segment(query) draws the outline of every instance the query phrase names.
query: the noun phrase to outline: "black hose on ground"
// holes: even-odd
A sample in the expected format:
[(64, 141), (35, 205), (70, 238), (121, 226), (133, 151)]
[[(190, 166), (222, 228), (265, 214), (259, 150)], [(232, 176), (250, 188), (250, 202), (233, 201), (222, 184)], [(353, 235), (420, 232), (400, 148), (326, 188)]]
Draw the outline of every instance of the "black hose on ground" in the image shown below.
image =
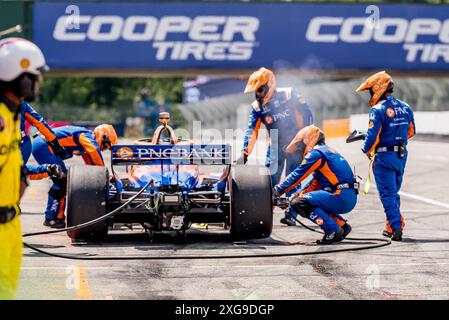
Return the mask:
[[(391, 244), (391, 240), (371, 238), (347, 238), (345, 239), (356, 241), (377, 241), (377, 244), (362, 246), (352, 248), (330, 249), (322, 250), (315, 252), (302, 252), (280, 253), (232, 255), (193, 255), (167, 256), (163, 257), (159, 256), (149, 256), (139, 255), (127, 256), (123, 255), (119, 256), (106, 256), (84, 255), (65, 254), (53, 253), (38, 248), (28, 243), (23, 242), (24, 246), (44, 255), (66, 259), (79, 260), (189, 260), (222, 259), (262, 258), (278, 257), (299, 256), (326, 254), (341, 252), (359, 251), (384, 247)], [(62, 229), (30, 233), (25, 233), (22, 237), (27, 237), (64, 232), (80, 229), (102, 221), (119, 212), (128, 205), (146, 189), (150, 185), (150, 181), (136, 194), (119, 207), (108, 213), (100, 217), (82, 224)], [(304, 224), (295, 218), (296, 222), (305, 228), (313, 232), (322, 233)]]

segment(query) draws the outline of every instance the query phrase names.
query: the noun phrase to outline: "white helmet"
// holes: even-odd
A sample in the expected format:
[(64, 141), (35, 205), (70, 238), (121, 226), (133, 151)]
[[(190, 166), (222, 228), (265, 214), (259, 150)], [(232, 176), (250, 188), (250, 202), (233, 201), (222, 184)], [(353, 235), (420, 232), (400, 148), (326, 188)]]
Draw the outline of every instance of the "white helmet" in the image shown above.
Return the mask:
[(7, 38), (0, 40), (0, 81), (9, 82), (17, 78), (24, 73), (28, 73), (36, 75), (40, 75), (47, 68), (44, 56), (41, 50), (34, 43), (22, 38)]

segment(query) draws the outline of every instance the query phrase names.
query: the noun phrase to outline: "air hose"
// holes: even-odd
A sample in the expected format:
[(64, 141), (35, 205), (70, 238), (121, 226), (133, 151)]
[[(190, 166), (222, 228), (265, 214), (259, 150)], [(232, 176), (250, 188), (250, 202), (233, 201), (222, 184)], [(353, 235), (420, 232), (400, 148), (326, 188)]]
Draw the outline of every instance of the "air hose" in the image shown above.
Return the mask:
[[(28, 243), (23, 242), (24, 246), (39, 253), (46, 255), (65, 259), (80, 260), (189, 260), (222, 259), (262, 258), (278, 257), (299, 256), (326, 254), (341, 252), (358, 251), (383, 247), (391, 244), (391, 240), (371, 238), (345, 238), (349, 240), (360, 241), (377, 241), (377, 244), (356, 247), (354, 248), (328, 249), (315, 252), (301, 252), (279, 253), (257, 254), (218, 255), (188, 255), (166, 256), (156, 256), (134, 255), (128, 256), (124, 255), (110, 256), (98, 256), (94, 254), (65, 254), (48, 252)], [(104, 215), (93, 220), (74, 226), (62, 229), (30, 233), (25, 233), (22, 237), (29, 237), (77, 230), (94, 224), (104, 220), (113, 215), (119, 212), (132, 202), (136, 198), (150, 185), (150, 181), (137, 193), (127, 201), (119, 207)], [(295, 218), (298, 223), (305, 228), (314, 232), (323, 233), (307, 226)]]

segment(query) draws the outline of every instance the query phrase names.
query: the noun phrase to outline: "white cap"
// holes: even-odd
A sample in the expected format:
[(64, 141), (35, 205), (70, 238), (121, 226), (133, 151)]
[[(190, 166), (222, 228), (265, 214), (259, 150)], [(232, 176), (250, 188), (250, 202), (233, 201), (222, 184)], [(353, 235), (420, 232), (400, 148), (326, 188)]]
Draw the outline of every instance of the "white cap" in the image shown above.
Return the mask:
[(29, 73), (37, 75), (40, 75), (43, 69), (47, 68), (44, 56), (41, 50), (34, 43), (22, 38), (6, 38), (1, 40), (0, 41), (0, 80), (7, 82), (12, 81), (24, 73)]

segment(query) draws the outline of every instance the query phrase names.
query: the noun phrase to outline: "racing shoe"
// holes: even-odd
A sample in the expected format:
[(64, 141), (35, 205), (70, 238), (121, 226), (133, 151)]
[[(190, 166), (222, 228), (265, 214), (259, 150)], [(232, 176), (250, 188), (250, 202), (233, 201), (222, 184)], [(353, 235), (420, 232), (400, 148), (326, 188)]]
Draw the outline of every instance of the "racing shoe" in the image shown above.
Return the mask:
[(280, 220), (281, 223), (286, 225), (289, 226), (296, 226), (296, 222), (294, 218), (290, 216), (286, 217), (285, 217)]
[(331, 244), (335, 242), (339, 242), (343, 240), (345, 231), (341, 228), (338, 229), (338, 230), (332, 233), (326, 234), (325, 233), (323, 239), (315, 241), (319, 245), (324, 245)]
[(43, 224), (44, 226), (48, 226), (48, 227), (57, 229), (61, 229), (66, 227), (66, 224), (64, 220), (62, 219), (45, 219), (44, 223)]
[(401, 229), (397, 229), (392, 232), (390, 232), (386, 230), (384, 230), (382, 234), (386, 237), (391, 238), (391, 240), (396, 241), (402, 241), (402, 231)]
[(382, 233), (383, 236), (390, 238), (392, 237), (392, 232), (390, 232), (386, 230), (385, 229)]
[(402, 231), (401, 229), (397, 229), (393, 231), (391, 238), (392, 241), (402, 241)]
[(343, 235), (343, 239), (342, 240), (346, 238), (347, 236), (352, 230), (351, 226), (347, 223), (345, 223), (342, 227), (343, 231), (344, 231)]

